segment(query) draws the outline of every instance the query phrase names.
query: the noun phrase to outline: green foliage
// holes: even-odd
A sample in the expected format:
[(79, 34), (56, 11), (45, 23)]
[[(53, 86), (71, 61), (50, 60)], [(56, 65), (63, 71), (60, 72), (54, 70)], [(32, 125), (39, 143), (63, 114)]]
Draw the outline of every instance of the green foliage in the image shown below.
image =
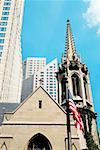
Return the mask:
[[(92, 125), (92, 118), (95, 118), (95, 114), (89, 110), (88, 109), (84, 109), (80, 111), (81, 113), (81, 115), (84, 127), (84, 136), (86, 140), (86, 145), (87, 143), (88, 150), (99, 150), (98, 146), (95, 142), (91, 133)], [(88, 125), (86, 122), (86, 115), (87, 117), (88, 121)], [(88, 128), (89, 130), (90, 131), (87, 130)]]
[(98, 145), (96, 145), (93, 139), (93, 137), (90, 132), (86, 132), (85, 136), (88, 149), (91, 150), (99, 150)]

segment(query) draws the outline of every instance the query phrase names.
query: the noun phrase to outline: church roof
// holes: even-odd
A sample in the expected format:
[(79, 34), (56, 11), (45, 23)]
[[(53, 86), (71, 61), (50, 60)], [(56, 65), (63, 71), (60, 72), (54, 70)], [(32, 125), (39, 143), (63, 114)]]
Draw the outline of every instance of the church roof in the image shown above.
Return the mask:
[[(62, 123), (66, 124), (66, 111), (54, 100), (52, 98), (43, 88), (43, 87), (39, 86), (41, 87), (37, 88), (37, 90), (30, 94), (28, 98), (21, 103), (20, 102), (19, 106), (15, 104), (16, 105), (14, 108), (14, 105), (8, 106), (6, 110), (3, 114), (4, 114), (2, 118), (1, 124), (17, 124), (21, 123), (35, 124), (64, 124)], [(40, 106), (39, 104), (40, 100), (42, 103), (41, 108), (38, 106)]]
[(4, 113), (8, 112), (12, 112), (18, 107), (19, 103), (0, 103), (0, 125), (2, 123), (3, 119)]
[[(31, 93), (23, 102), (18, 105), (18, 107), (17, 107), (12, 111), (11, 112), (11, 113), (15, 113), (27, 100), (28, 102), (28, 100), (34, 93), (40, 89), (42, 89), (50, 98), (65, 114), (67, 112), (53, 99), (45, 89), (41, 86), (39, 86), (36, 90)], [(8, 113), (10, 113), (10, 110), (9, 112), (5, 111)]]

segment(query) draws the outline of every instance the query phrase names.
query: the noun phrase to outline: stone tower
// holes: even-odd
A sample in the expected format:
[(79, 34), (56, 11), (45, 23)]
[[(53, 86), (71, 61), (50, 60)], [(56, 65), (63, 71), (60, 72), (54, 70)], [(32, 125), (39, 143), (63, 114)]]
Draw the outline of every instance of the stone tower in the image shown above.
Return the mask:
[[(94, 148), (98, 147), (99, 143), (98, 142), (98, 136), (96, 120), (96, 113), (94, 112), (94, 108), (92, 99), (90, 82), (89, 77), (89, 72), (87, 67), (86, 64), (83, 64), (80, 59), (76, 52), (75, 44), (74, 41), (71, 29), (70, 21), (68, 19), (67, 21), (66, 38), (65, 47), (65, 51), (62, 57), (62, 61), (60, 65), (59, 66), (59, 70), (57, 74), (58, 86), (58, 102), (62, 107), (66, 109), (66, 97), (68, 89), (69, 89), (70, 92), (75, 103), (79, 110), (81, 114), (82, 119), (84, 128), (84, 136), (86, 140), (87, 146), (90, 149), (91, 141), (92, 141), (92, 144), (94, 141)], [(92, 137), (90, 142), (88, 138), (88, 137)]]

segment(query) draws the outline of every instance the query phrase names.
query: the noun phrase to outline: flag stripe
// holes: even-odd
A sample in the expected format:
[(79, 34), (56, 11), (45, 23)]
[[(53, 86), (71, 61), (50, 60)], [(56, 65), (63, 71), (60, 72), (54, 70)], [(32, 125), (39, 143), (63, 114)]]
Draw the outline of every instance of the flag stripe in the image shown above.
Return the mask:
[[(75, 120), (75, 127), (78, 127), (78, 124), (80, 126), (80, 130), (83, 130), (83, 128), (81, 116), (77, 109), (77, 108), (71, 96), (72, 95), (68, 93), (68, 104), (69, 108), (73, 115), (73, 117)], [(69, 91), (68, 90), (68, 92), (69, 92)]]

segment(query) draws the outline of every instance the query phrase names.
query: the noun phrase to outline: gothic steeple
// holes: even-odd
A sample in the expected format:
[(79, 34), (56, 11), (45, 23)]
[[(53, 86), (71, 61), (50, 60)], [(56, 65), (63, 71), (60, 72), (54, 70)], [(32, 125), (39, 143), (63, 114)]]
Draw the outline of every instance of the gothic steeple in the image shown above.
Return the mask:
[(69, 61), (74, 59), (76, 56), (76, 52), (75, 45), (72, 33), (71, 28), (70, 22), (71, 21), (67, 20), (67, 25), (66, 34), (66, 38), (65, 49), (64, 58), (67, 59), (65, 58), (69, 59)]
[[(60, 65), (59, 64), (59, 69), (57, 73), (58, 87), (58, 102), (66, 111), (66, 99), (68, 99), (68, 92), (69, 90), (73, 100), (81, 113), (82, 118), (85, 132), (83, 132), (87, 135), (85, 135), (87, 144), (88, 145), (88, 135), (91, 137), (93, 136), (93, 139), (95, 139), (95, 134), (97, 139), (98, 139), (98, 137), (96, 129), (97, 129), (96, 124), (96, 116), (93, 108), (93, 104), (92, 99), (90, 82), (89, 77), (89, 73), (87, 68), (85, 64), (83, 64), (77, 56), (74, 41), (73, 36), (71, 30), (71, 26), (69, 20), (67, 20), (66, 40), (66, 45), (64, 54), (62, 57), (62, 61)], [(83, 144), (82, 146), (81, 144), (81, 149), (87, 149), (85, 146), (85, 144)], [(83, 141), (85, 139), (82, 139), (82, 143)], [(80, 134), (79, 137), (81, 140)], [(90, 150), (89, 146), (88, 146), (88, 150), (89, 148)], [(95, 143), (98, 145), (100, 144)], [(90, 134), (92, 135), (89, 135)]]
[[(70, 90), (72, 97), (73, 95), (73, 99), (78, 105), (80, 104), (82, 106), (90, 105), (91, 107), (93, 106), (92, 101), (91, 91), (89, 83), (89, 73), (87, 68), (86, 65), (81, 62), (76, 53), (76, 50), (74, 41), (71, 29), (70, 21), (68, 19), (67, 22), (66, 39), (66, 45), (64, 54), (62, 58), (62, 62), (60, 66), (59, 65), (59, 70), (58, 74), (60, 85), (61, 86), (60, 89), (62, 89), (62, 90), (59, 97), (61, 97), (60, 102), (62, 103), (64, 101), (64, 97), (62, 97), (60, 96), (65, 94), (64, 91), (66, 91), (67, 88)], [(65, 78), (67, 78), (67, 82), (68, 82), (67, 86), (65, 84), (65, 87), (64, 86), (65, 82)]]

